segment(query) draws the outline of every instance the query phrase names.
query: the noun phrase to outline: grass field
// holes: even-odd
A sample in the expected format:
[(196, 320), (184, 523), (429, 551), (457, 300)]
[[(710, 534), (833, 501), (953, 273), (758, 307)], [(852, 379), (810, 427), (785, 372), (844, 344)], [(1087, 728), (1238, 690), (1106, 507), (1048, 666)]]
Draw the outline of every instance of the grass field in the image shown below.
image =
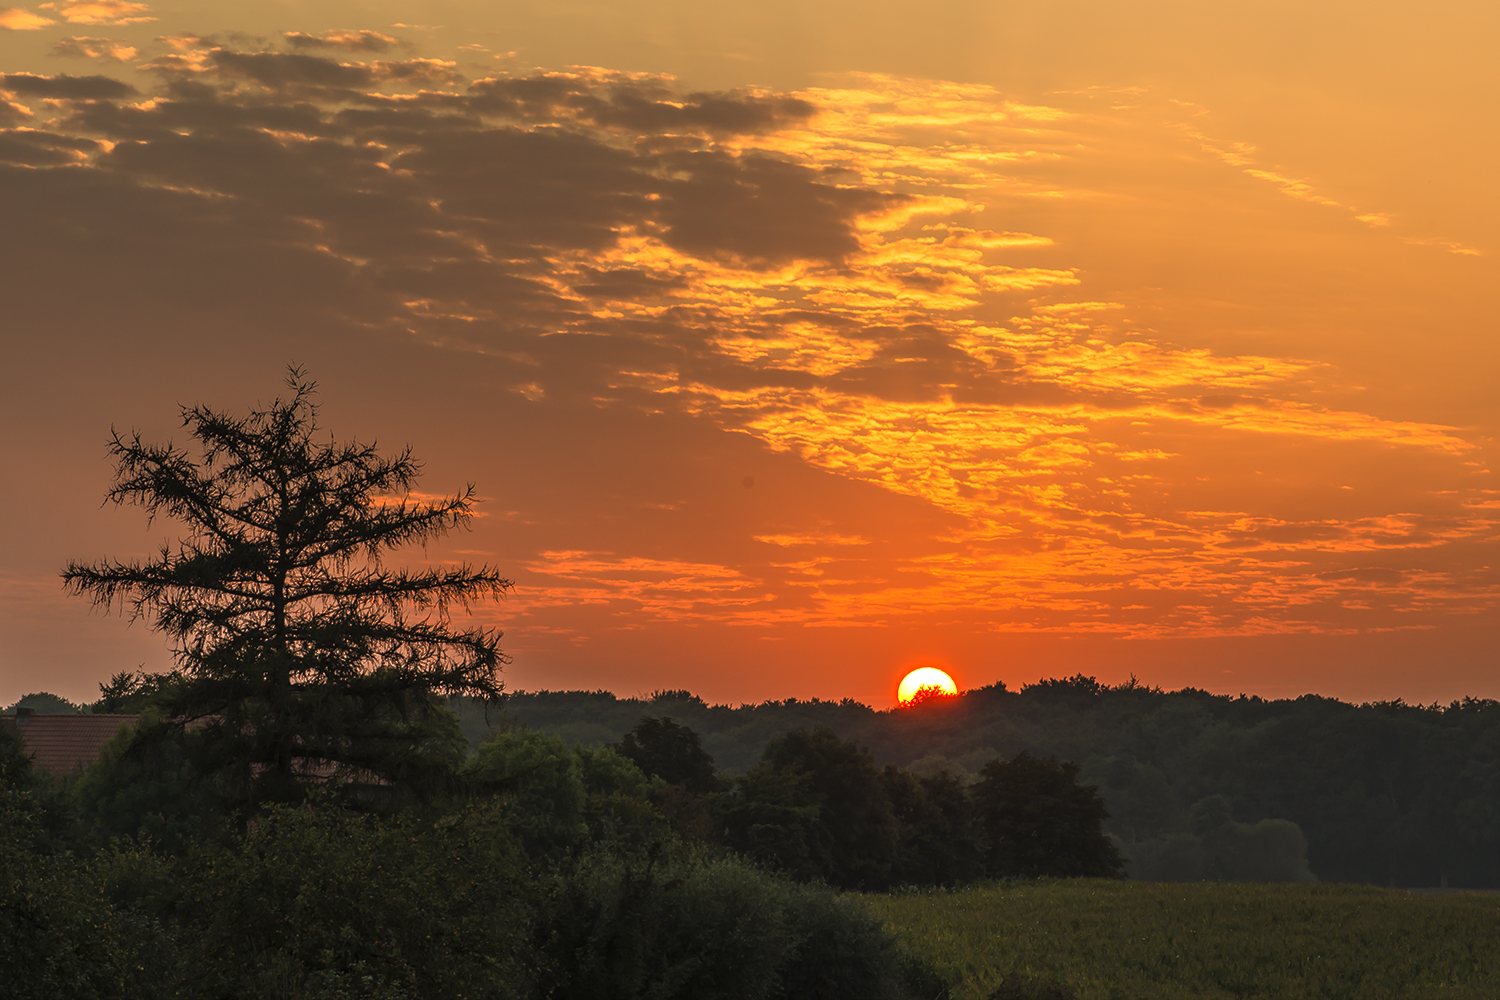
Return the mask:
[(1414, 896), (1398, 890), (1336, 885), (1165, 884), (1123, 881), (1071, 880), (865, 897), (874, 913), (888, 922), (910, 948), (926, 955), (954, 987), (954, 1000), (983, 1000), (1009, 975), (1049, 976), (1070, 986), (1081, 1000), (1136, 1000), (1140, 998), (1301, 998), (1493, 1000), (1500, 997), (1500, 895)]

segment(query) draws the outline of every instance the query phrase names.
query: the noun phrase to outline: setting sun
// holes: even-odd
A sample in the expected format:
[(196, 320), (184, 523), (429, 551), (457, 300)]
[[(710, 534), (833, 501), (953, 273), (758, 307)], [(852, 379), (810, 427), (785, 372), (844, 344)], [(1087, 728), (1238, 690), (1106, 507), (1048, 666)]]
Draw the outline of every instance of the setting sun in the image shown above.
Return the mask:
[(904, 706), (927, 695), (956, 695), (958, 691), (956, 684), (948, 673), (935, 667), (922, 667), (911, 671), (901, 681), (898, 690), (898, 702)]

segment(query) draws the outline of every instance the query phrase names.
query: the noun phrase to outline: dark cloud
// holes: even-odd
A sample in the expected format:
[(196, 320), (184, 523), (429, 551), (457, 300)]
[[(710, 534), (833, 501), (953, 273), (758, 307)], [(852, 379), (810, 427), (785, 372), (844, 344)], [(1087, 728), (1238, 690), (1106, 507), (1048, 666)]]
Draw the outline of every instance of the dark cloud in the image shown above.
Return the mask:
[(126, 83), (103, 75), (77, 76), (62, 74), (47, 76), (28, 73), (0, 74), (0, 89), (7, 90), (14, 94), (32, 97), (77, 100), (115, 99), (137, 94), (136, 88)]
[(678, 250), (703, 256), (725, 255), (753, 263), (780, 263), (792, 259), (812, 259), (832, 263), (842, 262), (858, 245), (853, 223), (858, 216), (890, 208), (907, 201), (908, 197), (855, 188), (840, 188), (821, 183), (818, 173), (807, 167), (753, 154), (733, 157), (725, 153), (704, 151), (666, 156), (665, 165), (677, 178), (664, 186), (673, 196), (663, 206), (659, 217), (666, 228), (664, 239)]
[(470, 87), (475, 110), (490, 115), (525, 120), (566, 118), (585, 123), (646, 134), (697, 132), (729, 134), (759, 134), (790, 126), (812, 116), (817, 109), (807, 101), (779, 95), (766, 96), (736, 92), (702, 92), (683, 95), (664, 85), (651, 86), (620, 82), (607, 77), (599, 81), (568, 74), (550, 74), (528, 78), (495, 78), (476, 81)]
[(52, 166), (76, 163), (84, 158), (83, 154), (97, 149), (98, 143), (83, 138), (31, 130), (0, 130), (0, 161), (27, 166)]
[(687, 281), (680, 276), (662, 278), (642, 270), (626, 267), (602, 269), (585, 266), (579, 269), (581, 279), (573, 282), (573, 289), (580, 294), (590, 298), (615, 299), (636, 301), (653, 299), (687, 287)]
[(670, 132), (701, 129), (732, 134), (758, 134), (786, 127), (812, 116), (816, 109), (807, 101), (786, 97), (769, 98), (718, 93), (694, 93), (676, 101), (653, 100), (648, 95), (630, 91), (617, 92), (593, 117), (599, 124), (627, 128), (644, 132)]
[(365, 64), (345, 64), (326, 58), (298, 53), (262, 52), (243, 52), (226, 49), (213, 51), (212, 59), (219, 72), (225, 77), (253, 81), (273, 90), (295, 85), (346, 89), (372, 86), (376, 80), (375, 74)]

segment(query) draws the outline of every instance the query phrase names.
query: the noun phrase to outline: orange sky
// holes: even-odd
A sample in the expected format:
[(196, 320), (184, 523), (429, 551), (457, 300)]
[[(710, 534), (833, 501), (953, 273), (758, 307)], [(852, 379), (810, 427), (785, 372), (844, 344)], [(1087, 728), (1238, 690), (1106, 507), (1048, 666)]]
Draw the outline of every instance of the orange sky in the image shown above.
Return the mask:
[(492, 561), (517, 580), (513, 597), (485, 614), (506, 628), (511, 688), (691, 689), (712, 700), (850, 696), (885, 706), (906, 666), (930, 659), (966, 685), (1075, 673), (1221, 691), (1423, 700), (1497, 695), (1496, 307), (1495, 12), (1484, 6), (1275, 5), (1213, 15), (1187, 3), (994, 5), (784, 4), (718, 11), (700, 4), (424, 4), (419, 17), (391, 3), (155, 5), (61, 0), (0, 11), (0, 280), (6, 524), (0, 543), (0, 701), (37, 688), (86, 699), (112, 671), (170, 663), (156, 637), (62, 596), (57, 573), (67, 560), (146, 553), (155, 538), (135, 511), (98, 508), (112, 472), (102, 448), (111, 424), (170, 437), (178, 402), (239, 409), (275, 394), (285, 364), (303, 362), (323, 385), (324, 423), (335, 433), (415, 448), (434, 494), (478, 483), (484, 515), (431, 557)]

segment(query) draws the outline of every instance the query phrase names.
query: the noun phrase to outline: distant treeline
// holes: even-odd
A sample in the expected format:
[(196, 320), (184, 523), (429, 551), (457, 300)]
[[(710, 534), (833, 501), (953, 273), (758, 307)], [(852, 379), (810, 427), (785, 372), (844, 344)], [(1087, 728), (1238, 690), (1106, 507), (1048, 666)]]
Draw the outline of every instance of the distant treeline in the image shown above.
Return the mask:
[(1468, 698), (1445, 706), (1410, 705), (1400, 701), (1356, 705), (1313, 695), (1281, 700), (1217, 695), (1194, 689), (1166, 691), (1131, 681), (1114, 687), (1077, 675), (1009, 690), (1000, 682), (910, 709), (878, 711), (855, 701), (787, 700), (735, 707), (709, 705), (687, 691), (663, 691), (646, 698), (622, 698), (605, 691), (543, 691), (511, 694), (500, 708), (455, 702), (466, 735), (476, 740), (493, 728), (529, 728), (589, 747), (616, 743), (644, 717), (667, 717), (695, 731), (719, 768), (735, 776), (751, 769), (774, 738), (793, 730), (826, 727), (868, 749), (875, 762), (930, 776), (946, 771), (968, 783), (986, 762), (1025, 753), (1079, 763), (1081, 783), (1097, 785), (1110, 814), (1105, 828), (1117, 838), (1136, 878), (1177, 879), (1253, 877), (1305, 847), (1310, 872), (1321, 880), (1403, 886), (1500, 887), (1500, 702)]

